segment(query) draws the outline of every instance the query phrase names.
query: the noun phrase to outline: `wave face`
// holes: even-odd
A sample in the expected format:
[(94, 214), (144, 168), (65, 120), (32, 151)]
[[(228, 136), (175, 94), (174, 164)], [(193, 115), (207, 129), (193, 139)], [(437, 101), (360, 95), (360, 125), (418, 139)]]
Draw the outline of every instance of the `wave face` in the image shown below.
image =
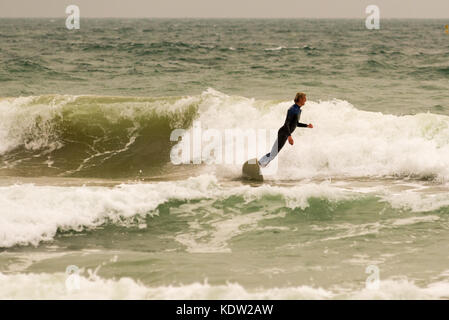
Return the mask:
[(180, 127), (188, 127), (195, 116), (200, 97), (184, 98), (139, 98), (51, 95), (34, 97), (0, 99), (0, 109), (2, 116), (0, 123), (0, 157), (2, 164), (1, 173), (8, 175), (29, 176), (42, 175), (87, 176), (102, 177), (135, 176), (141, 171), (158, 173), (162, 164), (168, 161), (169, 136), (172, 129)]
[[(230, 96), (210, 89), (197, 96), (157, 98), (76, 96), (47, 96), (0, 99), (0, 110), (3, 115), (0, 121), (0, 158), (2, 162), (0, 173), (4, 175), (23, 176), (44, 175), (48, 176), (113, 177), (149, 177), (163, 173), (168, 174), (177, 168), (170, 163), (170, 152), (175, 143), (170, 141), (170, 133), (177, 128), (192, 130), (192, 123), (197, 120), (203, 129), (216, 129), (223, 133), (228, 129), (264, 129), (276, 131), (284, 121), (285, 113), (291, 102), (257, 100), (236, 96)], [(297, 179), (336, 176), (356, 177), (367, 176), (385, 176), (414, 177), (422, 179), (447, 179), (449, 175), (449, 116), (428, 113), (400, 116), (359, 110), (346, 101), (334, 100), (316, 102), (310, 101), (304, 106), (301, 121), (314, 124), (314, 130), (299, 128), (294, 132), (295, 146), (286, 145), (279, 156), (279, 169), (272, 179)], [(212, 170), (226, 172), (233, 178), (240, 175), (240, 162), (232, 166), (212, 165)], [(202, 158), (203, 164), (213, 162), (213, 154)], [(188, 173), (196, 166), (183, 165), (178, 167)], [(257, 150), (258, 157), (268, 152), (269, 146)], [(223, 140), (223, 151), (228, 142)]]
[[(304, 236), (295, 234), (298, 229), (310, 224), (309, 218), (318, 223), (335, 218), (351, 222), (352, 216), (346, 218), (347, 210), (360, 210), (366, 220), (363, 224), (354, 217), (357, 222), (332, 225), (329, 235), (324, 228), (312, 227), (314, 235), (305, 237), (304, 242), (336, 241), (383, 233), (395, 232), (399, 238), (411, 226), (424, 224), (428, 226), (446, 225), (449, 202), (447, 187), (437, 191), (431, 186), (416, 185), (412, 187), (401, 186), (409, 190), (397, 194), (396, 186), (372, 185), (367, 188), (356, 187), (344, 182), (326, 182), (283, 186), (271, 185), (252, 186), (231, 182), (220, 182), (214, 175), (202, 175), (184, 180), (149, 183), (121, 184), (113, 187), (97, 186), (51, 186), (28, 184), (0, 186), (0, 247), (6, 248), (21, 245), (38, 245), (43, 242), (55, 240), (58, 236), (92, 230), (96, 232), (104, 228), (110, 228), (103, 237), (114, 236), (114, 227), (125, 228), (124, 233), (132, 235), (134, 228), (143, 228), (146, 233), (166, 234), (189, 252), (231, 252), (229, 241), (237, 236), (253, 232), (266, 223), (274, 223), (274, 229), (282, 230), (287, 239), (289, 230), (294, 229), (295, 238)], [(250, 238), (249, 248), (254, 245)], [(379, 212), (383, 214), (380, 220)]]
[[(329, 201), (346, 198), (342, 191), (326, 185), (313, 185), (293, 187), (289, 190), (284, 188), (265, 186), (254, 188), (247, 186), (241, 186), (233, 188), (227, 188), (218, 184), (216, 177), (209, 175), (205, 175), (181, 181), (144, 184), (123, 184), (112, 188), (104, 187), (78, 187), (36, 186), (32, 184), (24, 184), (0, 187), (0, 247), (10, 247), (16, 245), (38, 244), (43, 241), (52, 240), (58, 232), (73, 231), (80, 231), (88, 229), (94, 229), (103, 225), (136, 226), (140, 223), (145, 223), (146, 218), (158, 215), (164, 204), (169, 208), (174, 208), (181, 203), (212, 199), (240, 210), (245, 204), (262, 199), (278, 198), (278, 203), (291, 209), (309, 207), (308, 198), (323, 197)], [(218, 251), (223, 241), (218, 241)], [(254, 218), (258, 217), (249, 217), (248, 223)]]

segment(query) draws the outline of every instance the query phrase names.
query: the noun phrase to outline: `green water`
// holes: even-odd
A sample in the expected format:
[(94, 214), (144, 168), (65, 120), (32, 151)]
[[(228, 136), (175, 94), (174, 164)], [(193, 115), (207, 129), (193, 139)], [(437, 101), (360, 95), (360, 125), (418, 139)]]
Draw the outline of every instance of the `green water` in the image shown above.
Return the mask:
[(81, 30), (67, 31), (64, 19), (0, 19), (0, 59), (3, 65), (0, 71), (0, 96), (39, 95), (51, 93), (139, 96), (174, 96), (199, 94), (209, 87), (230, 94), (267, 99), (290, 99), (293, 93), (299, 90), (307, 92), (312, 100), (345, 99), (361, 109), (399, 114), (412, 113), (422, 110), (447, 114), (448, 84), (448, 38), (444, 31), (445, 20), (384, 20), (380, 30), (366, 30), (363, 20), (278, 20), (274, 19), (186, 20), (145, 19), (139, 20), (107, 19), (84, 19)]

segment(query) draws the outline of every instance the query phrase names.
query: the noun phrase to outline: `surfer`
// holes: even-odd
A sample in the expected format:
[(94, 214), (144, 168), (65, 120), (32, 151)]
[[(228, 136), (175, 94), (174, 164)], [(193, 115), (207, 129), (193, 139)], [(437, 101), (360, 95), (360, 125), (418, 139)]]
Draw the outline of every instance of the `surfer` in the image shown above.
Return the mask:
[(306, 93), (298, 92), (295, 97), (294, 101), (295, 103), (288, 110), (285, 122), (283, 126), (278, 130), (278, 136), (270, 152), (263, 156), (258, 162), (260, 167), (265, 167), (275, 158), (278, 153), (282, 148), (287, 140), (292, 146), (295, 142), (291, 136), (296, 127), (304, 127), (313, 128), (313, 124), (306, 124), (298, 122), (301, 114), (301, 107), (305, 104), (306, 100)]

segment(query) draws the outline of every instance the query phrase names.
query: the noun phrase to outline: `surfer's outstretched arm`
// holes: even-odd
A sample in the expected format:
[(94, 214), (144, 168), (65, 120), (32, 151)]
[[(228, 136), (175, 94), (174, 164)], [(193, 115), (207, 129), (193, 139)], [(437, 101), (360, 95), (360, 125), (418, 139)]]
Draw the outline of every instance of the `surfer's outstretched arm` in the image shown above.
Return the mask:
[(300, 127), (304, 127), (313, 128), (313, 125), (311, 124), (307, 124), (298, 122), (297, 126)]
[[(313, 125), (311, 124), (307, 124), (298, 122), (297, 125), (298, 127), (302, 127), (313, 128)], [(290, 136), (288, 137), (288, 141), (292, 146), (294, 143), (294, 141), (290, 134)]]

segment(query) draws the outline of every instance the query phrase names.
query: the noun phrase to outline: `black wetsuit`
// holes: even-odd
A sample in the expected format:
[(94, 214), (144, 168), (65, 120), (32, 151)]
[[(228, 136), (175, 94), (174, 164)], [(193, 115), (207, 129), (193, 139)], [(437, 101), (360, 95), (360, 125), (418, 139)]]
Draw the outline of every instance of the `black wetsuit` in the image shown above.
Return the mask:
[[(272, 150), (259, 160), (259, 164), (263, 167), (267, 165), (277, 154), (281, 150), (288, 138), (293, 132), (297, 127), (306, 127), (309, 125), (302, 123), (298, 122), (301, 112), (301, 108), (297, 104), (293, 104), (288, 110), (286, 118), (283, 126), (278, 130), (278, 134), (276, 142), (273, 146)], [(275, 148), (277, 142), (277, 153)], [(275, 153), (272, 156), (271, 153)]]
[(280, 151), (288, 138), (293, 132), (297, 127), (306, 127), (309, 125), (302, 123), (298, 122), (301, 114), (301, 108), (297, 104), (293, 104), (288, 110), (284, 125), (278, 130), (278, 151)]

